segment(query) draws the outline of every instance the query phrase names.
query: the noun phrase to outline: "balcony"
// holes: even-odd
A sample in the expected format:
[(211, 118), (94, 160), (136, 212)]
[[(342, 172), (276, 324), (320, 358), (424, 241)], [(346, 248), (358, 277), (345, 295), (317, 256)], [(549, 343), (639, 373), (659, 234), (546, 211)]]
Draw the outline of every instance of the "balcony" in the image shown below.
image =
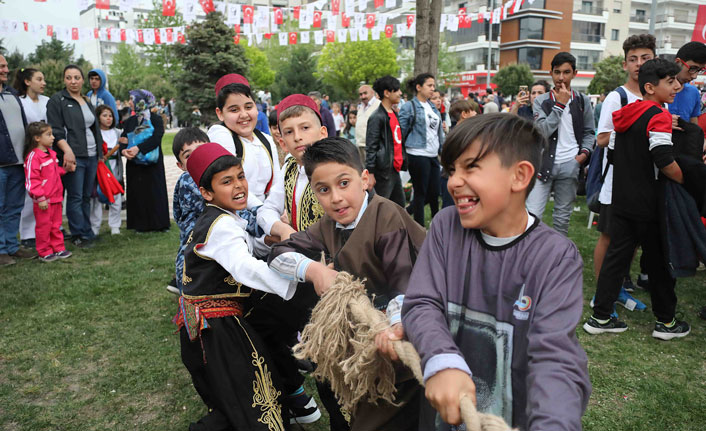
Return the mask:
[(592, 43), (600, 43), (602, 38), (603, 37), (599, 34), (574, 33), (573, 32), (571, 40), (575, 42)]
[(604, 10), (603, 7), (595, 7), (581, 6), (583, 7), (578, 8), (573, 11), (573, 13), (578, 14), (593, 15), (602, 16)]
[(649, 21), (648, 17), (645, 15), (631, 15), (630, 18), (630, 22), (641, 23), (648, 23)]

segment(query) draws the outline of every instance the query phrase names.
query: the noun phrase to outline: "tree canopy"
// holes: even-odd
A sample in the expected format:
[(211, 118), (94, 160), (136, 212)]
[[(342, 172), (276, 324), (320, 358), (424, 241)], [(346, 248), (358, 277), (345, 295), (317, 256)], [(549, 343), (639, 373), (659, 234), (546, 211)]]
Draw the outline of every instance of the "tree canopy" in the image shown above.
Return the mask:
[(519, 93), (519, 85), (526, 85), (529, 87), (533, 83), (534, 77), (528, 64), (523, 63), (521, 64), (513, 64), (500, 68), (491, 81), (496, 84), (498, 89), (502, 94), (514, 96)]
[(245, 55), (249, 63), (249, 72), (248, 79), (253, 90), (260, 90), (269, 89), (275, 81), (275, 72), (270, 65), (270, 63), (265, 53), (261, 50), (257, 48), (246, 46), (244, 46)]
[(623, 58), (619, 56), (610, 56), (595, 64), (596, 72), (588, 87), (588, 92), (592, 94), (598, 94), (610, 92), (626, 82), (627, 78), (627, 72), (622, 69)]

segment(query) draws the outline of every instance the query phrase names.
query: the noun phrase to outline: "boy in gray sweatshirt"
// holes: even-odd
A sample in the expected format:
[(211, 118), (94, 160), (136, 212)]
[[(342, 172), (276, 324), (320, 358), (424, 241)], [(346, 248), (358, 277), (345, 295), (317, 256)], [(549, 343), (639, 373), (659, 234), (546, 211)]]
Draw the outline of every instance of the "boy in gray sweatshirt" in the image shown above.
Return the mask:
[(524, 430), (579, 430), (591, 389), (587, 368), (587, 358), (574, 333), (582, 311), (582, 260), (576, 247), (570, 240), (547, 226), (525, 209), (526, 196), (533, 187), (545, 140), (531, 122), (516, 116), (489, 114), (470, 119), (457, 126), (449, 135), (441, 155), (443, 166), (449, 174), (448, 188), (456, 207), (443, 209), (434, 219), (413, 269), (402, 310), (403, 330), (421, 355), (428, 404), (422, 408), (419, 430), (448, 430), (461, 422), (459, 400), (462, 394), (470, 396), (480, 411), (501, 416), (512, 426)]

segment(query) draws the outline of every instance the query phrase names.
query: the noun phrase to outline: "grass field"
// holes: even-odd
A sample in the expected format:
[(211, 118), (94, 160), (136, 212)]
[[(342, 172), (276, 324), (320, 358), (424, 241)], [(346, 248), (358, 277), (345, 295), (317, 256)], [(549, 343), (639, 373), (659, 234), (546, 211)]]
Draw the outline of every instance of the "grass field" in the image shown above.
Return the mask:
[(161, 145), (163, 154), (166, 155), (173, 155), (172, 145), (173, 143), (174, 137), (176, 134), (176, 132), (169, 132), (165, 133), (162, 139)]
[[(0, 429), (8, 431), (129, 430), (185, 430), (206, 412), (179, 357), (179, 343), (171, 319), (176, 310), (176, 299), (163, 288), (173, 272), (173, 259), (178, 241), (178, 231), (174, 225), (168, 233), (138, 234), (124, 230), (121, 236), (105, 234), (92, 250), (74, 250), (74, 257), (62, 262), (43, 264), (35, 260), (0, 269), (0, 384)], [(662, 343), (650, 337), (653, 321), (651, 314), (617, 310), (630, 326), (629, 331), (618, 336), (588, 337), (580, 328), (577, 335), (588, 354), (593, 393), (584, 421), (586, 430), (654, 431), (703, 431), (706, 427), (706, 323), (695, 316), (699, 306), (706, 303), (703, 291), (706, 274), (700, 271), (695, 278), (680, 280), (678, 284), (679, 310), (692, 325), (692, 333), (686, 339)], [(578, 244), (585, 261), (585, 299), (584, 318), (589, 315), (588, 302), (594, 291), (591, 256), (597, 233), (586, 229), (587, 214), (584, 208), (572, 216), (571, 237)], [(328, 429), (325, 419), (303, 429), (321, 431)], [(649, 304), (649, 296), (638, 292), (638, 297)]]

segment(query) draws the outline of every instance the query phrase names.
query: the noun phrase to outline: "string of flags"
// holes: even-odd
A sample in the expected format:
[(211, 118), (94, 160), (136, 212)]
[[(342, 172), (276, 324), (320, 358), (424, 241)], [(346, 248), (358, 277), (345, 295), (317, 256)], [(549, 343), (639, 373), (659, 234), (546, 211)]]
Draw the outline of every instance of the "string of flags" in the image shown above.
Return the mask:
[[(218, 11), (225, 15), (225, 23), (235, 29), (234, 43), (239, 44), (242, 38), (246, 38), (249, 45), (260, 45), (263, 41), (276, 37), (280, 45), (310, 44), (312, 40), (317, 45), (336, 42), (379, 40), (383, 34), (385, 38), (409, 36), (414, 36), (416, 31), (415, 15), (396, 12), (371, 12), (367, 10), (369, 0), (345, 0), (343, 11), (341, 7), (341, 0), (319, 0), (302, 6), (284, 7), (254, 6), (210, 0), (180, 0), (180, 6), (185, 22), (193, 22), (200, 13), (207, 14)], [(0, 33), (26, 32), (39, 37), (53, 35), (65, 42), (92, 40), (109, 41), (152, 45), (186, 43), (185, 27), (130, 29), (111, 27), (97, 27), (93, 28), (73, 27), (6, 20), (0, 20)], [(439, 32), (456, 32), (460, 29), (471, 28), (474, 22), (496, 24), (517, 12), (524, 3), (532, 4), (535, 0), (507, 0), (504, 4), (492, 10), (482, 7), (476, 12), (469, 12), (464, 6), (455, 14), (441, 13)], [(78, 0), (80, 11), (94, 5), (97, 10), (109, 10), (111, 0)], [(172, 16), (176, 15), (176, 0), (162, 0), (162, 16)], [(137, 0), (112, 0), (114, 5), (118, 1), (120, 10), (129, 11), (133, 9)], [(300, 31), (284, 31), (279, 28), (284, 24), (285, 18), (296, 21)], [(397, 0), (373, 0), (375, 9), (382, 7), (395, 8)], [(390, 22), (404, 15), (403, 22), (394, 24)], [(37, 2), (45, 2), (48, 0), (33, 0)], [(323, 9), (330, 4), (328, 10)]]

